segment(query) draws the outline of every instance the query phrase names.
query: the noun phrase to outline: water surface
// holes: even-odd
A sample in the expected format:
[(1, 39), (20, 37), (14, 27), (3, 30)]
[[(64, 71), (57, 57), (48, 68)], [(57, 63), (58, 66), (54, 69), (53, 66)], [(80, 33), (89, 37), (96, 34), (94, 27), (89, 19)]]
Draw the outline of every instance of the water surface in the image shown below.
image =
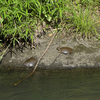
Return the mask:
[(22, 79), (26, 76), (29, 75), (30, 71), (15, 71), (17, 70), (11, 71), (13, 70), (7, 71), (1, 71), (0, 74), (0, 100), (100, 100), (100, 68), (92, 69), (87, 69), (83, 68), (85, 69), (75, 69), (57, 70), (36, 70), (36, 72), (29, 78), (25, 80), (16, 86), (14, 84), (18, 81)]

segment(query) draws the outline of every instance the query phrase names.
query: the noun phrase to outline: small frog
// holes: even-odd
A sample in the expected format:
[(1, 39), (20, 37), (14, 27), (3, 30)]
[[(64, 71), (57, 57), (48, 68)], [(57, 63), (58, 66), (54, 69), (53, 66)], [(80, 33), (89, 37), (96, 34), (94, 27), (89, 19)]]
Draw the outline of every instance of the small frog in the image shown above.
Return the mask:
[(28, 59), (24, 62), (23, 66), (24, 65), (27, 67), (31, 67), (36, 66), (34, 65), (38, 62), (37, 61), (34, 57), (32, 57)]
[(73, 50), (72, 48), (66, 47), (57, 47), (57, 49), (60, 53), (67, 54), (71, 54)]

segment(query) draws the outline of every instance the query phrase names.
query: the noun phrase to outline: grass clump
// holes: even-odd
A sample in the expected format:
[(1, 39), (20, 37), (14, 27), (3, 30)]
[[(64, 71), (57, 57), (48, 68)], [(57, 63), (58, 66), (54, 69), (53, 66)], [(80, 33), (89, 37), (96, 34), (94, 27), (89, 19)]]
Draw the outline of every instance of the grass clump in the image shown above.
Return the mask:
[(57, 29), (57, 28), (61, 29), (62, 33), (65, 33), (61, 35), (69, 36), (67, 35), (72, 35), (72, 37), (77, 38), (89, 39), (93, 39), (95, 37), (98, 39), (100, 36), (97, 31), (96, 28), (97, 23), (100, 25), (100, 23), (98, 23), (100, 21), (99, 14), (99, 10), (100, 4), (99, 0), (1, 0), (0, 3), (0, 16), (3, 20), (3, 27), (0, 37), (1, 42), (5, 42), (9, 44), (11, 41), (14, 47), (17, 44), (21, 44), (19, 43), (23, 41), (26, 42), (31, 42), (32, 45), (39, 34), (41, 37), (41, 33), (44, 33), (44, 30), (46, 33), (46, 29), (50, 27)]
[(95, 20), (96, 22), (95, 16), (89, 7), (83, 8), (83, 6), (80, 10), (80, 4), (78, 4), (76, 9), (74, 6), (72, 13), (72, 18), (73, 26), (77, 28), (75, 28), (75, 34), (76, 32), (75, 36), (77, 39), (78, 36), (83, 38), (86, 39), (90, 39), (94, 36), (99, 35), (96, 30), (96, 25)]

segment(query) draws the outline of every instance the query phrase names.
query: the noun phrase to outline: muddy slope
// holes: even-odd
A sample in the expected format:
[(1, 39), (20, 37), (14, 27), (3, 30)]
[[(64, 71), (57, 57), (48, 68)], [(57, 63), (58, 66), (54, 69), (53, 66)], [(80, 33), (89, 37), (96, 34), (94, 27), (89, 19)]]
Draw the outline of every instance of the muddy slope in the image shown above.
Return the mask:
[[(77, 42), (71, 39), (67, 40), (62, 38), (55, 38), (48, 50), (44, 56), (41, 60), (38, 66), (39, 67), (48, 69), (49, 68), (71, 68), (88, 67), (100, 67), (100, 47), (99, 42), (88, 42), (80, 41), (80, 44)], [(31, 57), (36, 57), (38, 59), (42, 54), (46, 48), (51, 38), (47, 38), (43, 39), (43, 42), (41, 38), (40, 42), (41, 40), (41, 45), (40, 45), (34, 49), (31, 50), (30, 47), (24, 48), (23, 50), (23, 54), (20, 50), (16, 51), (15, 49), (12, 50), (16, 53), (12, 53), (12, 57), (10, 52), (4, 57), (0, 65), (2, 67), (6, 66), (7, 68), (8, 66), (15, 67), (22, 67), (21, 65), (23, 64), (25, 60)], [(72, 54), (68, 55), (61, 54), (55, 49), (60, 46), (63, 47), (63, 46), (67, 46), (73, 48), (74, 50)]]

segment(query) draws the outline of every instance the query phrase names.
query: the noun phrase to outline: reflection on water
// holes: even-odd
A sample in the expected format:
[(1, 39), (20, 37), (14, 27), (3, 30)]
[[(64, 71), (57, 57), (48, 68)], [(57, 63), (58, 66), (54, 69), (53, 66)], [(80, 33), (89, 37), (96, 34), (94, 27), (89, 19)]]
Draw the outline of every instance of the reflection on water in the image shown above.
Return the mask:
[(15, 71), (11, 72), (1, 72), (0, 75), (0, 100), (99, 100), (100, 98), (100, 68), (95, 68), (97, 69), (75, 69), (57, 70), (36, 70), (36, 72), (29, 78), (22, 82), (16, 86), (14, 86), (15, 82), (16, 82), (23, 78), (29, 74), (29, 72), (24, 71), (20, 72)]

